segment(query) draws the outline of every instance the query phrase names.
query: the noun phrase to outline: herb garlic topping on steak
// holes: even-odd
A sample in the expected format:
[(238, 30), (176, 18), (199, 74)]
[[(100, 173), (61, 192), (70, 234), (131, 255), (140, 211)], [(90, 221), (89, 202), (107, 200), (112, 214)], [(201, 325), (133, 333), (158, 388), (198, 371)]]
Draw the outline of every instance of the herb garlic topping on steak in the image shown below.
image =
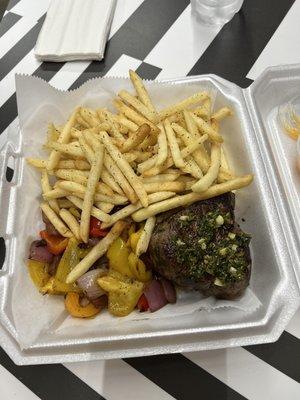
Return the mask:
[(146, 256), (149, 260), (153, 269), (166, 278), (172, 281), (182, 288), (198, 290), (206, 296), (214, 295), (219, 298), (228, 299), (233, 299), (241, 295), (249, 283), (251, 268), (251, 260), (249, 246), (250, 236), (244, 233), (235, 222), (234, 215), (234, 208), (235, 198), (233, 193), (227, 193), (220, 196), (199, 202), (187, 207), (160, 214), (157, 218), (157, 223), (152, 236)]

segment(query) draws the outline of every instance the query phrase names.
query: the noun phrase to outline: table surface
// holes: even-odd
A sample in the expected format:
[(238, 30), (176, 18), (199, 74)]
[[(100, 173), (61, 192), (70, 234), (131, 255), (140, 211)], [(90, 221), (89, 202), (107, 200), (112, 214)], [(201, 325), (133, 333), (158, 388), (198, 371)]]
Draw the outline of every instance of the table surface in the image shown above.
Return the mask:
[[(90, 78), (106, 75), (125, 77), (129, 68), (135, 69), (144, 79), (161, 79), (206, 73), (215, 73), (243, 87), (248, 86), (267, 66), (288, 63), (300, 63), (300, 0), (246, 0), (241, 11), (224, 27), (207, 28), (202, 26), (191, 17), (189, 0), (118, 0), (104, 60), (100, 62), (52, 63), (40, 63), (34, 58), (33, 49), (50, 0), (11, 0), (3, 17), (0, 29), (0, 147), (6, 142), (6, 130), (9, 125), (16, 126), (17, 113), (14, 80), (14, 74), (18, 72), (37, 76), (61, 89), (75, 88)], [(298, 311), (277, 343), (211, 351), (81, 363), (18, 367), (0, 348), (0, 383), (2, 400), (65, 399), (157, 399), (193, 399), (201, 396), (210, 399), (300, 400), (300, 311)], [(3, 252), (0, 251), (0, 266), (3, 261)]]

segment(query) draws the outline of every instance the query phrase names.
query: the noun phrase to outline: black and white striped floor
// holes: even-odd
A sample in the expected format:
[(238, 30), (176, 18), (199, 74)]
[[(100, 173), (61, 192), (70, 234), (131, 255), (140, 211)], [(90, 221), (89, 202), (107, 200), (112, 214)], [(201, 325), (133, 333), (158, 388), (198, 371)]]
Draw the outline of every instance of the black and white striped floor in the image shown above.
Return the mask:
[[(15, 72), (39, 76), (60, 89), (76, 88), (88, 79), (101, 75), (126, 76), (129, 67), (136, 70), (146, 79), (160, 79), (207, 73), (215, 73), (244, 87), (248, 86), (266, 67), (273, 64), (300, 63), (300, 0), (245, 0), (242, 11), (229, 23), (222, 28), (204, 28), (191, 19), (189, 0), (118, 0), (105, 58), (102, 62), (50, 63), (40, 63), (34, 58), (33, 48), (50, 0), (11, 0), (3, 17), (0, 27), (0, 147), (5, 143), (7, 126), (16, 124), (17, 113), (14, 80)], [(215, 399), (300, 400), (300, 312), (299, 310), (277, 343), (205, 352), (136, 358), (121, 360), (89, 362), (75, 364), (31, 366), (20, 367), (15, 365), (4, 352), (0, 349), (0, 400), (67, 399), (98, 399), (117, 400), (127, 398), (134, 399), (194, 399), (198, 398)], [(4, 258), (0, 239), (0, 269)]]

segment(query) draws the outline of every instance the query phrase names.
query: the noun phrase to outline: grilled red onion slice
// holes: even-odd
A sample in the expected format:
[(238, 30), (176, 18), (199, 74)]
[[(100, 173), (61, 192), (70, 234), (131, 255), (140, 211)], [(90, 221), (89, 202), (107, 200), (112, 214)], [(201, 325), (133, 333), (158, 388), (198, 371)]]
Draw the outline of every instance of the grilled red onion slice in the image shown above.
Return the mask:
[(173, 284), (168, 280), (162, 277), (160, 280), (161, 283), (163, 288), (164, 293), (166, 298), (169, 303), (176, 303), (176, 291)]
[(165, 306), (168, 302), (165, 295), (162, 285), (158, 280), (155, 279), (151, 281), (151, 282), (146, 288), (144, 292), (144, 294), (148, 302), (150, 311), (154, 312)]
[(107, 274), (107, 270), (103, 268), (99, 268), (101, 269), (94, 269), (87, 272), (78, 279), (77, 282), (78, 286), (82, 289), (90, 301), (97, 298), (105, 294), (105, 293), (100, 287), (97, 282), (97, 279), (102, 276)]
[(30, 253), (29, 258), (33, 260), (42, 262), (51, 263), (53, 259), (53, 254), (50, 253), (47, 248), (44, 242), (40, 240), (36, 240), (31, 243), (30, 249)]

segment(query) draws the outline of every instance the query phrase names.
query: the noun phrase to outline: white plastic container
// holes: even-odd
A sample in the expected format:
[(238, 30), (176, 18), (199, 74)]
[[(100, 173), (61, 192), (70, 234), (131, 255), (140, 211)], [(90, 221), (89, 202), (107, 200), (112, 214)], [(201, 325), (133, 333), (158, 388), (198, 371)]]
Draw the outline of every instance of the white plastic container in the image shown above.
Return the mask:
[[(18, 334), (12, 311), (11, 289), (20, 271), (20, 255), (17, 250), (24, 239), (22, 221), (32, 217), (24, 215), (24, 210), (30, 210), (31, 204), (26, 204), (26, 191), (30, 190), (26, 176), (22, 132), (13, 132), (14, 139), (7, 144), (0, 156), (0, 207), (1, 211), (0, 226), (0, 235), (6, 239), (6, 260), (0, 275), (0, 300), (1, 310), (0, 319), (3, 327), (0, 331), (0, 343), (17, 364), (28, 364), (68, 362), (138, 356), (176, 352), (204, 350), (269, 342), (277, 340), (300, 304), (299, 278), (300, 274), (299, 253), (300, 225), (294, 222), (299, 213), (299, 197), (291, 198), (289, 190), (300, 195), (300, 189), (289, 170), (289, 154), (281, 140), (284, 135), (278, 132), (273, 136), (275, 120), (272, 114), (282, 99), (273, 94), (281, 92), (283, 97), (293, 96), (296, 86), (300, 87), (300, 67), (292, 67), (268, 69), (250, 88), (243, 90), (234, 84), (216, 76), (208, 75), (172, 80), (173, 85), (197, 84), (201, 90), (202, 86), (217, 90), (216, 107), (228, 104), (234, 109), (234, 117), (224, 122), (225, 147), (230, 159), (234, 161), (234, 169), (239, 173), (253, 172), (255, 176), (254, 184), (237, 193), (236, 215), (244, 230), (251, 233), (252, 268), (251, 287), (263, 305), (250, 314), (233, 308), (214, 310), (210, 312), (202, 310), (177, 318), (168, 317), (159, 319), (117, 322), (112, 328), (103, 326), (95, 333), (91, 333), (83, 321), (77, 330), (57, 333), (54, 326), (46, 332), (31, 346), (22, 351), (18, 343)], [(8, 183), (4, 177), (9, 156), (15, 159), (15, 174), (12, 182)], [(87, 82), (92, 87), (100, 83), (107, 88), (111, 88), (109, 78)], [(149, 86), (150, 94), (159, 87), (159, 82)], [(126, 80), (120, 80), (121, 86), (128, 85)], [(32, 146), (41, 146), (33, 140)]]

